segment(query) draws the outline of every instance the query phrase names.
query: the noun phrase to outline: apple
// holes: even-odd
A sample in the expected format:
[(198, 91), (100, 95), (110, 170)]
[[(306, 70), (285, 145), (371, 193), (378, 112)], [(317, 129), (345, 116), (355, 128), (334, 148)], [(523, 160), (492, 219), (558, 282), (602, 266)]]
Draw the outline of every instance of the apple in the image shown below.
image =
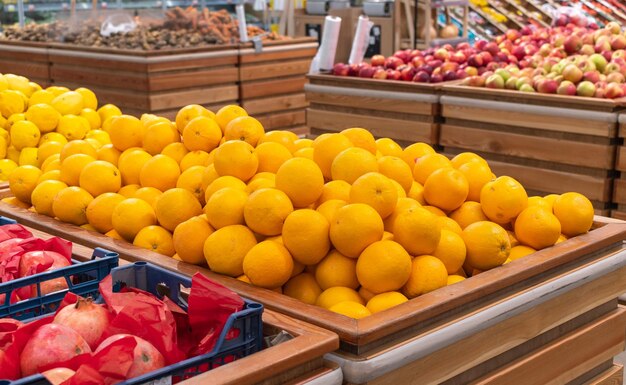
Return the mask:
[(526, 84), (530, 85), (532, 83), (532, 79), (528, 77), (522, 77), (518, 79), (516, 83), (516, 87), (519, 91), (523, 85)]
[(594, 47), (590, 44), (584, 44), (580, 50), (579, 51), (580, 54), (587, 55), (591, 55), (595, 53), (595, 51)]
[(392, 56), (385, 59), (384, 66), (387, 69), (395, 69), (400, 66), (404, 64), (403, 60), (395, 56)]
[(413, 82), (428, 83), (430, 80), (430, 74), (424, 71), (418, 71), (415, 75), (412, 80)]
[(607, 24), (606, 24), (604, 29), (609, 31), (614, 35), (620, 34), (621, 32), (621, 27), (619, 23), (615, 22), (611, 22)]
[(436, 50), (434, 54), (435, 59), (442, 60), (440, 61), (445, 61), (449, 59), (450, 57), (451, 56), (449, 51), (443, 48), (440, 48)]
[(479, 50), (484, 50), (485, 46), (489, 43), (487, 41), (483, 40), (479, 40), (474, 43), (474, 47)]
[(536, 92), (534, 88), (529, 84), (524, 84), (520, 87), (519, 91), (523, 92), (527, 92), (532, 93)]
[(483, 50), (490, 53), (493, 56), (495, 56), (500, 50), (497, 44), (493, 42), (489, 42), (484, 48)]
[(615, 72), (619, 72), (621, 68), (622, 67), (618, 64), (613, 62), (610, 62), (605, 68), (603, 72), (606, 74), (609, 74)]
[(428, 73), (429, 75), (433, 73), (434, 69), (432, 66), (426, 64), (426, 65), (421, 66), (415, 68), (419, 71), (424, 71)]
[(342, 76), (348, 76), (350, 67), (347, 65), (343, 63), (336, 63), (333, 67), (332, 73), (333, 75)]
[(430, 82), (433, 83), (439, 83), (443, 81), (443, 77), (439, 74), (433, 74), (432, 76), (431, 74), (431, 78)]
[(563, 47), (568, 54), (572, 54), (576, 53), (582, 48), (583, 44), (581, 39), (579, 36), (571, 35), (566, 38), (564, 42)]
[(405, 81), (412, 81), (417, 71), (415, 68), (416, 67), (408, 66), (406, 67), (400, 71), (401, 73), (401, 79)]
[(350, 76), (354, 77), (358, 76), (359, 72), (361, 68), (362, 67), (357, 64), (351, 64), (350, 66), (349, 64), (349, 69), (348, 76)]
[(626, 78), (619, 72), (614, 72), (609, 74), (608, 73), (606, 81), (609, 83), (616, 83), (620, 84), (625, 82), (626, 80)]
[(583, 72), (579, 67), (574, 64), (569, 64), (563, 69), (562, 74), (564, 79), (573, 83), (577, 83), (581, 81), (583, 78), (584, 73)]
[(443, 75), (443, 80), (445, 81), (449, 81), (458, 80), (458, 78), (455, 71), (445, 71)]
[(521, 28), (519, 32), (523, 35), (531, 35), (533, 30), (533, 26), (529, 25), (525, 25), (525, 26)]
[(598, 98), (605, 98), (605, 90), (604, 88), (596, 87), (596, 90), (593, 96), (593, 97)]
[(388, 69), (386, 70), (387, 74), (387, 79), (392, 80), (400, 80), (401, 76), (401, 74), (399, 71), (391, 69)]
[(493, 61), (493, 55), (489, 52), (485, 51), (480, 54), (481, 58), (482, 57), (484, 65), (487, 65)]
[(376, 69), (370, 66), (366, 66), (368, 67), (362, 67), (360, 71), (359, 72), (358, 76), (364, 78), (372, 78), (376, 71)]
[(425, 59), (424, 58), (420, 56), (416, 56), (411, 59), (411, 63), (410, 64), (415, 67), (420, 67), (426, 63)]
[(398, 58), (402, 60), (405, 64), (410, 62), (411, 61), (410, 50), (399, 50), (401, 51), (396, 51), (393, 56)]
[(440, 67), (443, 63), (443, 61), (435, 59), (428, 61), (425, 63), (430, 66), (434, 69)]
[(505, 87), (506, 89), (515, 90), (518, 88), (516, 86), (518, 79), (519, 78), (512, 76), (505, 82)]
[(372, 78), (376, 79), (380, 79), (383, 80), (387, 78), (387, 71), (381, 68), (377, 68), (379, 69), (375, 69), (375, 71), (372, 77)]
[(510, 41), (512, 42), (516, 41), (520, 36), (521, 38), (521, 33), (518, 31), (514, 29), (510, 29), (505, 32), (505, 34), (506, 38)]
[(596, 69), (601, 72), (604, 72), (606, 67), (608, 63), (608, 61), (604, 55), (595, 53), (589, 56), (589, 61), (594, 64), (595, 68)]
[(557, 91), (559, 85), (555, 80), (551, 79), (544, 79), (538, 83), (537, 90), (539, 93), (550, 94), (555, 94)]
[(467, 42), (464, 42), (457, 44), (456, 49), (459, 50), (465, 50), (471, 48), (471, 45)]
[(476, 76), (478, 75), (478, 71), (476, 67), (470, 66), (469, 66), (465, 68), (465, 72), (470, 76)]
[(613, 52), (611, 60), (615, 61), (613, 60), (620, 58), (624, 59), (626, 56), (626, 50), (618, 50)]
[(470, 66), (478, 68), (482, 67), (484, 65), (484, 61), (482, 56), (478, 54), (473, 54), (469, 56), (467, 61)]
[(456, 75), (457, 79), (464, 79), (468, 77), (469, 76), (467, 72), (463, 69), (460, 69), (456, 71)]
[(584, 72), (594, 71), (597, 69), (595, 65), (592, 61), (580, 57), (577, 64), (580, 69)]
[(498, 89), (503, 89), (505, 85), (505, 80), (500, 76), (496, 74), (493, 74), (486, 79), (485, 85), (487, 88)]
[(591, 97), (595, 95), (596, 91), (596, 87), (593, 82), (588, 81), (584, 81), (580, 83), (579, 83), (577, 87), (577, 94), (578, 96), (582, 96)]
[(557, 94), (562, 95), (568, 95), (572, 96), (576, 95), (577, 91), (577, 89), (574, 83), (573, 83), (569, 81), (565, 80), (564, 81), (560, 83), (559, 87), (557, 89)]
[(385, 65), (385, 57), (382, 55), (374, 55), (370, 60), (370, 64), (375, 67), (377, 66), (381, 66), (381, 67)]
[(524, 48), (521, 46), (517, 46), (512, 49), (511, 54), (515, 56), (518, 60), (523, 60), (526, 55)]
[(611, 48), (610, 39), (604, 36), (599, 38), (596, 42), (594, 46), (595, 53), (599, 53), (607, 51), (611, 51)]
[(611, 99), (621, 98), (624, 97), (624, 93), (623, 89), (620, 84), (615, 83), (611, 83), (606, 86), (605, 91), (605, 97)]
[(505, 69), (502, 68), (495, 70), (494, 74), (499, 76), (502, 77), (505, 83), (511, 78), (511, 73)]
[(484, 87), (485, 85), (485, 78), (481, 76), (471, 76), (463, 80), (468, 84), (466, 85), (468, 85), (476, 87)]
[(589, 71), (584, 73), (583, 78), (584, 81), (588, 81), (595, 84), (596, 83), (602, 80), (600, 78), (600, 73), (597, 71)]

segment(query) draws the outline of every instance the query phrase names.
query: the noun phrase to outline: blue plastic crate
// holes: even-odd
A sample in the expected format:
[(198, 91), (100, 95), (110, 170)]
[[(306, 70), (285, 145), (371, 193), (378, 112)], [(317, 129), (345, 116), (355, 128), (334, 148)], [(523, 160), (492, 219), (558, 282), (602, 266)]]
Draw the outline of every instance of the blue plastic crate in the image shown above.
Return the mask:
[[(245, 307), (242, 311), (232, 314), (228, 319), (212, 351), (206, 354), (194, 357), (118, 384), (129, 385), (149, 384), (160, 379), (164, 383), (175, 383), (194, 376), (237, 359), (242, 358), (261, 350), (263, 341), (262, 330), (262, 320), (263, 304), (244, 299)], [(138, 288), (156, 295), (161, 298), (166, 295), (184, 309), (187, 310), (187, 303), (181, 294), (181, 288), (191, 288), (191, 278), (184, 276), (145, 262), (136, 263), (113, 269), (112, 273), (115, 292), (123, 286)], [(50, 385), (42, 376), (38, 374), (15, 381), (0, 381), (0, 385)], [(234, 338), (227, 340), (226, 336), (231, 329), (239, 329), (239, 334)]]
[[(97, 298), (99, 294), (99, 282), (107, 276), (118, 264), (118, 254), (101, 248), (95, 248), (90, 261), (84, 262), (72, 260), (72, 265), (22, 278), (0, 284), (0, 295), (5, 294), (4, 300), (0, 305), (0, 318), (10, 317), (20, 320), (26, 320), (43, 315), (55, 312), (68, 290), (81, 296)], [(40, 284), (47, 281), (64, 277), (68, 285), (68, 289), (33, 298), (10, 304), (11, 293), (15, 290), (37, 284), (37, 292), (40, 293)], [(17, 224), (14, 220), (0, 216), (0, 225)]]

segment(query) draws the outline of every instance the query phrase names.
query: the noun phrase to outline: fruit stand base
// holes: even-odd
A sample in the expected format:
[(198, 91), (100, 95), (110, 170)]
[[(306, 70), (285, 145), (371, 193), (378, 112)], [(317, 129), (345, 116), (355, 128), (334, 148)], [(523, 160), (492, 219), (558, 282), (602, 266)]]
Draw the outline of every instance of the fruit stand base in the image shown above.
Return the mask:
[(0, 44), (0, 73), (12, 73), (19, 68), (19, 75), (27, 77), (30, 81), (35, 82), (44, 87), (51, 85), (50, 76), (50, 69), (48, 52), (44, 45), (31, 44), (31, 46), (22, 46), (18, 44)]
[(617, 207), (613, 210), (611, 215), (615, 218), (626, 220), (626, 146), (623, 139), (626, 138), (626, 114), (620, 114), (619, 119), (619, 129), (618, 134), (619, 140), (617, 148), (616, 163), (616, 170), (617, 174), (614, 182), (613, 201)]

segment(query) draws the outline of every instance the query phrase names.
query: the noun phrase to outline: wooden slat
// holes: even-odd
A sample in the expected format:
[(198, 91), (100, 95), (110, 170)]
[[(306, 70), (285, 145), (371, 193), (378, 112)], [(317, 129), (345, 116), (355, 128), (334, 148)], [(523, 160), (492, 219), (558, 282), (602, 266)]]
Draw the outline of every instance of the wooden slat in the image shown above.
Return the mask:
[(237, 65), (238, 61), (237, 51), (232, 51), (226, 56), (205, 58), (180, 60), (160, 63), (149, 63), (147, 70), (149, 73), (166, 71), (201, 68), (211, 68), (223, 66), (231, 67)]
[(211, 86), (220, 84), (235, 83), (238, 81), (238, 71), (236, 67), (221, 67), (213, 69), (199, 70), (190, 71), (190, 70), (183, 71), (156, 73), (151, 74), (148, 78), (149, 88), (150, 91), (160, 91), (182, 89), (189, 87)]
[(534, 114), (517, 112), (513, 110), (509, 111), (442, 104), (442, 116), (446, 119), (458, 119), (516, 127), (525, 127), (578, 134), (584, 134), (605, 137), (612, 137), (615, 133), (616, 127), (615, 123), (586, 120), (553, 116), (555, 117)]
[(124, 90), (148, 91), (148, 77), (146, 73), (140, 73), (126, 72), (112, 68), (110, 69), (100, 69), (87, 66), (83, 67), (77, 66), (60, 66), (55, 64), (51, 67), (50, 72), (51, 79), (56, 83), (63, 83), (67, 82), (81, 84), (86, 87), (94, 86), (98, 86), (114, 88), (120, 88)]
[(625, 220), (626, 222), (626, 212), (617, 210), (613, 210), (611, 213), (611, 217), (620, 220)]
[(439, 83), (440, 84), (422, 83), (418, 83), (402, 81), (393, 81), (354, 77), (348, 77), (329, 75), (306, 75), (311, 84), (315, 84), (358, 89), (365, 89), (385, 91), (393, 90), (393, 91), (414, 93), (429, 94), (436, 94), (444, 85), (449, 84), (458, 83), (459, 81)]
[(117, 61), (102, 59), (78, 58), (71, 56), (67, 56), (60, 53), (52, 53), (50, 56), (50, 61), (53, 66), (77, 66), (87, 68), (116, 69), (120, 71), (127, 71), (132, 72), (145, 73), (148, 67), (146, 63), (142, 63), (126, 61)]
[(242, 100), (241, 106), (252, 116), (272, 112), (280, 112), (285, 110), (298, 109), (305, 109), (308, 105), (304, 93), (298, 93), (296, 94), (291, 94), (248, 100)]
[(614, 158), (613, 147), (608, 145), (599, 145), (590, 143), (567, 140), (563, 140), (518, 134), (509, 132), (479, 129), (446, 124), (442, 124), (439, 144), (445, 147), (450, 146), (457, 148), (467, 149), (471, 151), (480, 151), (540, 160), (609, 170), (613, 168)]
[(620, 171), (626, 171), (626, 146), (619, 146), (617, 149), (616, 169)]
[(281, 129), (290, 129), (295, 126), (303, 126), (306, 122), (306, 113), (304, 109), (300, 110), (290, 111), (269, 114), (256, 117), (262, 124), (266, 131)]
[(0, 73), (11, 73), (23, 76), (30, 78), (49, 79), (49, 68), (48, 64), (44, 63), (23, 61), (14, 61), (10, 60), (0, 59)]
[(309, 70), (310, 64), (310, 60), (295, 60), (293, 61), (289, 61), (267, 64), (253, 65), (240, 68), (240, 81), (244, 82), (254, 80), (273, 78), (278, 78), (293, 75), (305, 75)]
[(614, 185), (613, 202), (615, 203), (622, 204), (626, 204), (626, 179), (615, 179), (614, 181)]
[(264, 52), (256, 54), (244, 54), (240, 56), (240, 62), (242, 66), (252, 63), (267, 62), (274, 62), (282, 60), (288, 60), (296, 58), (304, 57), (312, 59), (317, 52), (317, 48), (312, 47), (310, 48), (306, 48), (294, 50), (290, 50), (271, 52)]
[(489, 164), (493, 172), (497, 175), (507, 175), (515, 178), (527, 189), (552, 193), (560, 194), (571, 191), (576, 191), (588, 197), (589, 199), (601, 202), (610, 202), (611, 198), (611, 179), (607, 178), (602, 178), (585, 175), (519, 165), (515, 164), (498, 162), (489, 160)]
[(432, 144), (436, 143), (437, 132), (436, 132), (438, 125), (425, 122), (403, 120), (351, 114), (331, 111), (327, 111), (310, 108), (307, 111), (307, 124), (309, 127), (331, 132), (338, 132), (344, 129), (352, 127), (360, 127), (368, 129), (375, 137), (387, 137), (398, 140), (409, 142), (424, 142)]
[(182, 91), (153, 94), (149, 94), (150, 106), (150, 111), (174, 108), (179, 108), (189, 104), (214, 104), (226, 101), (236, 101), (238, 97), (238, 89), (236, 85), (229, 86), (224, 86), (214, 87), (209, 90), (201, 88)]
[(410, 114), (432, 116), (435, 106), (431, 103), (423, 103), (412, 101), (365, 96), (361, 96), (357, 98), (353, 96), (313, 92), (306, 92), (308, 102), (319, 104), (327, 104), (335, 106), (342, 106), (350, 108), (355, 107), (377, 111), (400, 112)]
[(611, 368), (591, 380), (587, 385), (623, 385), (624, 381), (624, 370), (622, 365), (616, 364)]
[(268, 80), (251, 82), (243, 82), (240, 86), (240, 98), (244, 101), (255, 98), (300, 92), (304, 92), (304, 84), (306, 83), (306, 79), (302, 76), (295, 76), (297, 77), (277, 78)]
[(474, 385), (508, 385), (514, 383), (533, 385), (563, 384), (573, 380), (587, 372), (603, 362), (611, 359), (624, 349), (626, 320), (626, 310), (621, 308), (600, 319), (557, 340), (540, 350), (508, 365), (502, 369), (471, 384)]

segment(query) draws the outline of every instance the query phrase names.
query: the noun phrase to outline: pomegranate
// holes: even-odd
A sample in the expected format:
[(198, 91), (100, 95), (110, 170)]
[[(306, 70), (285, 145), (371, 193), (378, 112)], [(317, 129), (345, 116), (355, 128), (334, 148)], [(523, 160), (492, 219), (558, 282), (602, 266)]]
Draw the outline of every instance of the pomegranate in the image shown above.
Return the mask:
[[(58, 253), (51, 251), (32, 251), (24, 253), (20, 259), (19, 270), (18, 274), (21, 277), (28, 275), (31, 270), (37, 265), (46, 263), (48, 258), (52, 258), (52, 265), (44, 271), (49, 271), (64, 267), (71, 265), (71, 262), (64, 256)], [(57, 278), (40, 283), (41, 296), (43, 295), (69, 288), (64, 277)], [(30, 293), (30, 297), (33, 297), (37, 296), (37, 285), (31, 285)], [(26, 293), (20, 290), (20, 297), (26, 297)]]
[(81, 335), (89, 345), (91, 349), (95, 349), (100, 341), (103, 333), (110, 323), (110, 314), (103, 306), (93, 303), (92, 298), (79, 298), (77, 302), (73, 305), (67, 306), (60, 310), (55, 317), (53, 323), (64, 325), (70, 327)]
[(147, 373), (165, 366), (165, 361), (163, 355), (149, 342), (141, 338), (127, 334), (116, 334), (104, 340), (95, 351), (96, 353), (108, 346), (123, 338), (130, 336), (134, 338), (137, 344), (134, 350), (134, 356), (133, 363), (127, 374), (127, 378), (133, 378)]
[(53, 385), (59, 385), (67, 380), (75, 374), (75, 371), (68, 368), (54, 368), (56, 369), (51, 369), (44, 372), (41, 374)]
[(4, 379), (15, 380), (19, 379), (20, 377), (19, 367), (11, 364), (12, 360), (8, 353), (3, 350), (0, 350), (0, 378)]
[(76, 331), (66, 326), (52, 323), (44, 325), (35, 331), (24, 347), (20, 359), (20, 364), (23, 376), (28, 376), (38, 372), (39, 367), (50, 365), (66, 361), (78, 355), (92, 352), (88, 344)]

